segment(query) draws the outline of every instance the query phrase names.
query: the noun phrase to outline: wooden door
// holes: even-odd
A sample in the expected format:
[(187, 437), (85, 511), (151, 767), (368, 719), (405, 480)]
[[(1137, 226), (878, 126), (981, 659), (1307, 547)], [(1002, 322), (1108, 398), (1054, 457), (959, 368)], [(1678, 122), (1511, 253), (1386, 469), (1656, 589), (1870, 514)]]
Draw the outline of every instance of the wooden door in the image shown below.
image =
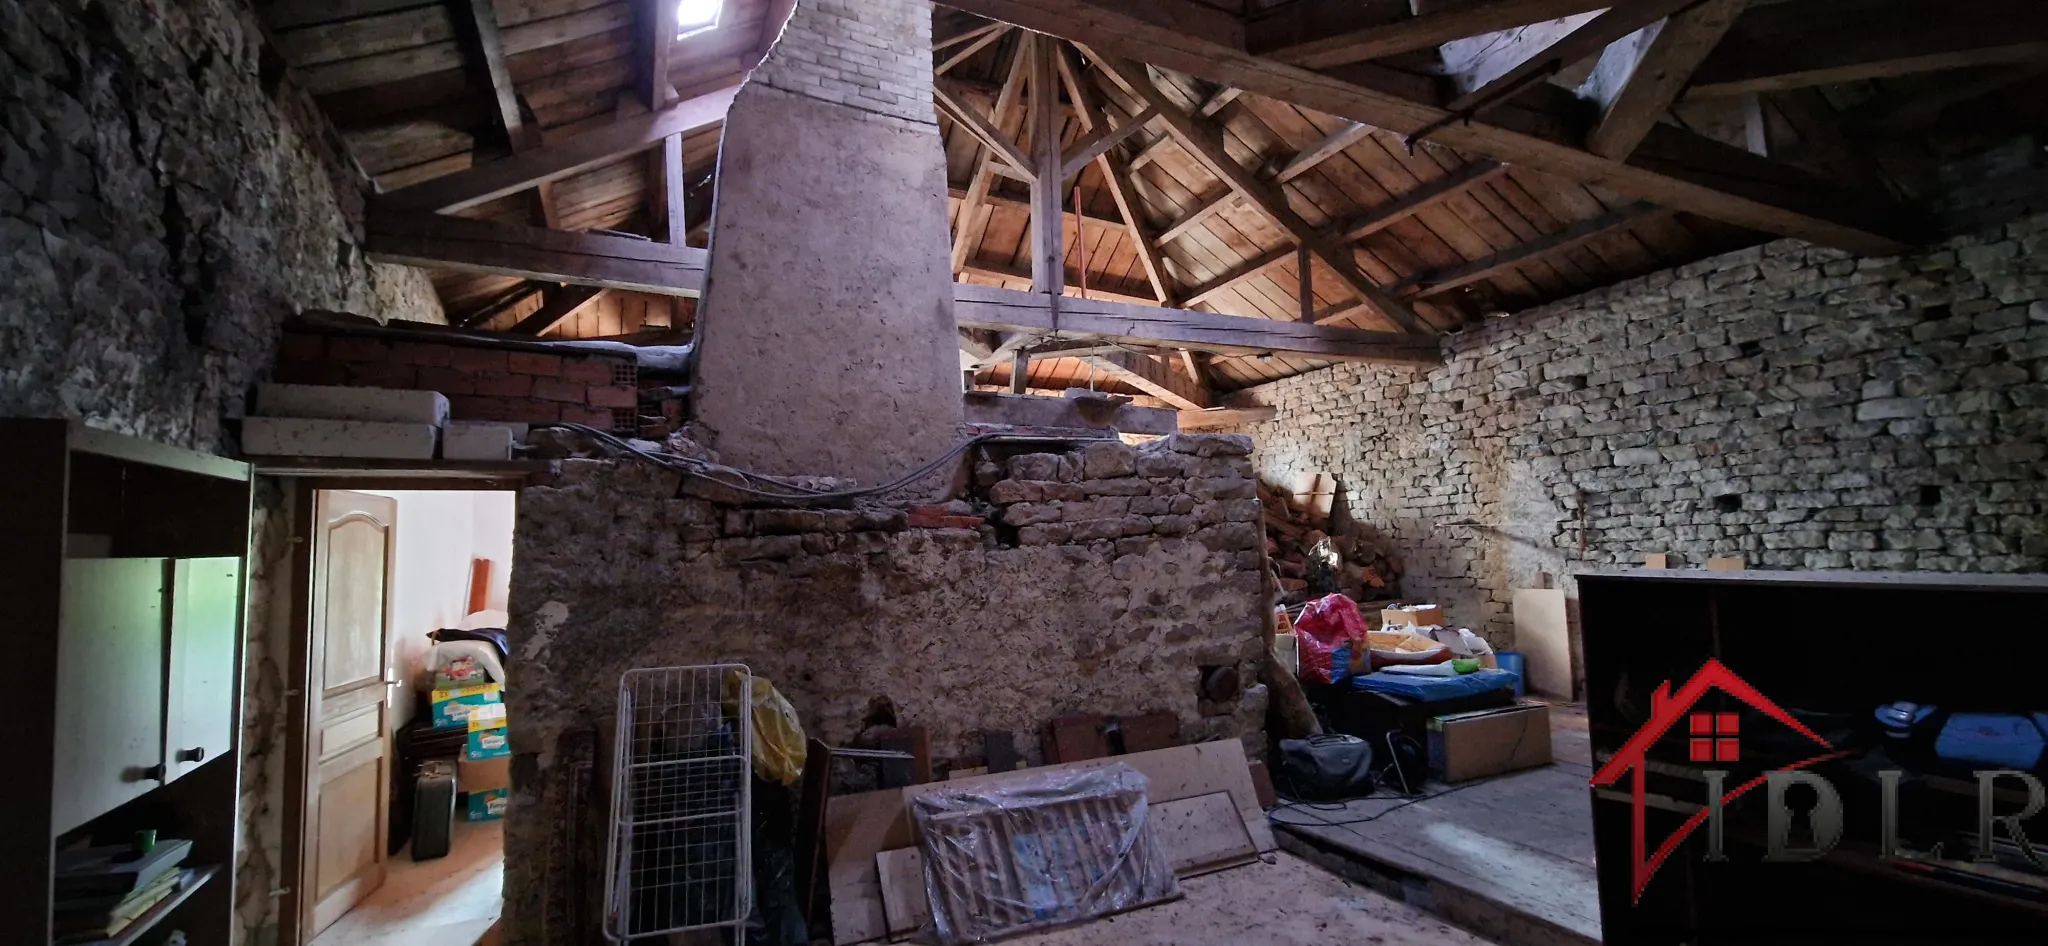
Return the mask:
[(345, 491), (318, 492), (313, 553), (309, 665), (306, 797), (301, 877), (309, 889), (301, 899), (303, 939), (308, 941), (383, 884), (390, 757), (386, 742), (389, 577), (394, 536), (395, 500)]
[(69, 559), (64, 564), (57, 672), (52, 834), (66, 832), (162, 784), (165, 635), (164, 597), (167, 562), (160, 558)]
[(237, 649), (241, 603), (241, 558), (178, 559), (172, 565), (169, 671), (167, 675), (166, 728), (168, 779), (173, 780), (207, 762), (231, 753), (236, 723)]

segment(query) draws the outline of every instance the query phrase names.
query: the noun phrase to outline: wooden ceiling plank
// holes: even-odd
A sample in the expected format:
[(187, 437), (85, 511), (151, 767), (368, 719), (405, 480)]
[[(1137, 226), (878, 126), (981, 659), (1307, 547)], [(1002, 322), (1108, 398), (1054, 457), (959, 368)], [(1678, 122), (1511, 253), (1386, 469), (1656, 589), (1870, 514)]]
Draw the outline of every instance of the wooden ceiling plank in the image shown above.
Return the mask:
[(664, 295), (700, 295), (708, 255), (704, 250), (620, 237), (525, 227), (440, 215), (394, 211), (373, 205), (366, 221), (366, 253), (376, 261), (518, 277), (533, 280), (626, 289)]
[[(468, 0), (468, 11), (478, 55), (483, 62), (500, 123), (509, 145), (515, 154), (531, 150), (539, 144), (539, 130), (524, 121), (518, 96), (512, 80), (496, 14), (491, 0)], [(546, 227), (560, 227), (559, 208), (551, 182), (542, 182), (534, 190), (534, 211), (537, 222)]]
[(970, 328), (1109, 339), (1144, 346), (1190, 348), (1227, 353), (1291, 352), (1326, 360), (1434, 364), (1442, 360), (1436, 337), (1309, 325), (1298, 322), (1226, 316), (1153, 306), (1068, 298), (1060, 300), (1056, 322), (1050, 299), (1042, 294), (962, 284), (955, 284), (955, 314), (960, 325)]
[[(1145, 57), (1161, 66), (1405, 135), (1442, 124), (1430, 137), (1449, 147), (1531, 167), (1567, 179), (1594, 182), (1623, 195), (1746, 227), (1868, 255), (1895, 255), (1922, 240), (1922, 220), (1879, 195), (1854, 194), (1812, 177), (1762, 163), (1733, 161), (1710, 138), (1658, 126), (1626, 163), (1585, 152), (1582, 128), (1574, 129), (1563, 113), (1539, 110), (1518, 100), (1485, 118), (1442, 125), (1448, 113), (1436, 104), (1429, 79), (1363, 64), (1320, 74), (1256, 56), (1198, 31), (1159, 24), (1162, 9), (1185, 10), (1170, 0), (1159, 0), (1136, 12), (1105, 0), (951, 0), (956, 7), (1087, 44), (1098, 51)], [(1654, 156), (1645, 152), (1651, 143), (1659, 143)]]
[(1284, 198), (1270, 190), (1224, 151), (1221, 132), (1208, 120), (1181, 112), (1165, 99), (1141, 67), (1127, 61), (1107, 59), (1098, 55), (1092, 58), (1112, 76), (1146, 100), (1149, 106), (1156, 109), (1189, 152), (1286, 232), (1305, 243), (1330, 266), (1347, 288), (1395, 323), (1412, 332), (1427, 332), (1426, 326), (1407, 306), (1385, 293), (1357, 272), (1348, 252), (1338, 250), (1320, 236), (1286, 204)]
[(1601, 118), (1586, 140), (1589, 151), (1616, 160), (1625, 159), (1660, 118), (1669, 111), (1698, 68), (1728, 32), (1749, 0), (1709, 0), (1650, 24), (1608, 46), (1578, 93), (1601, 109)]
[(548, 286), (541, 308), (510, 328), (507, 333), (517, 335), (540, 336), (564, 321), (575, 316), (609, 290), (599, 287), (580, 285)]
[(667, 109), (633, 117), (495, 162), (383, 195), (379, 200), (396, 209), (451, 213), (550, 181), (555, 181), (659, 144), (671, 135), (684, 134), (721, 122), (737, 90), (735, 86), (679, 102)]
[(1885, 78), (1971, 66), (2037, 61), (2048, 54), (2048, 18), (2033, 0), (1972, 0), (1966, 4), (1938, 0), (1835, 0), (1819, 4), (1755, 4), (1737, 19), (1727, 39), (1697, 68), (1687, 98), (1725, 96)]
[[(1275, 38), (1261, 37), (1251, 48), (1254, 54), (1305, 68), (1322, 69), (1435, 47), (1449, 41), (1609, 7), (1613, 0), (1486, 0), (1451, 6), (1441, 12), (1406, 16), (1353, 30), (1317, 36), (1301, 35), (1275, 46)], [(1293, 15), (1312, 18), (1327, 11), (1359, 7), (1355, 0), (1303, 0)], [(1310, 19), (1307, 32), (1321, 32)]]
[[(956, 274), (960, 273), (978, 245), (978, 238), (985, 225), (989, 210), (983, 205), (993, 185), (995, 161), (987, 145), (979, 144), (975, 152), (973, 176), (956, 218), (951, 267)], [(1024, 34), (1012, 52), (1006, 78), (993, 109), (996, 127), (1008, 134), (1018, 128), (1023, 118), (1018, 104), (1029, 75), (1030, 51), (1034, 43), (1033, 35)]]

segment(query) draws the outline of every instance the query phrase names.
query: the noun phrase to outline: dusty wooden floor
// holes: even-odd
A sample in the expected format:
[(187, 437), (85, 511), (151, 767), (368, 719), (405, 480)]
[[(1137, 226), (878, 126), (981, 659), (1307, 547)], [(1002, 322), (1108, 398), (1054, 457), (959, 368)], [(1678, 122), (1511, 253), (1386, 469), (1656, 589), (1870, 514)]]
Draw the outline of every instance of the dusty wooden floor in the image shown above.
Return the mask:
[(1579, 707), (1552, 706), (1553, 765), (1455, 786), (1432, 784), (1421, 802), (1386, 794), (1339, 805), (1283, 806), (1271, 814), (1281, 832), (1309, 839), (1405, 883), (1408, 877), (1427, 881), (1436, 910), (1508, 946), (1580, 946), (1601, 940), (1588, 784), (1592, 769), (1585, 714)]
[(1263, 862), (1183, 880), (1184, 899), (1067, 929), (1006, 940), (1019, 946), (1234, 946), (1253, 943), (1280, 946), (1364, 946), (1491, 946), (1488, 941), (1286, 853), (1277, 852), (1271, 864)]

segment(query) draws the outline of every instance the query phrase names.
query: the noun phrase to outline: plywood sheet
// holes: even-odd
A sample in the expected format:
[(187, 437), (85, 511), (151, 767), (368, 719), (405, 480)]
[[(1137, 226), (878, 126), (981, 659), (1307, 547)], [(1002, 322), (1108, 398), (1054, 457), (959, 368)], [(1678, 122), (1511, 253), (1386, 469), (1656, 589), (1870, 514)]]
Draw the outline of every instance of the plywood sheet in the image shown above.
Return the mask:
[(1513, 614), (1516, 632), (1515, 649), (1523, 654), (1528, 678), (1528, 689), (1535, 693), (1567, 700), (1573, 697), (1571, 653), (1564, 592), (1559, 589), (1516, 589), (1513, 594)]
[(924, 885), (924, 863), (921, 849), (911, 847), (877, 853), (875, 860), (879, 879), (888, 935), (892, 938), (918, 930), (931, 919), (930, 900)]
[(1257, 859), (1258, 852), (1227, 791), (1150, 805), (1150, 817), (1155, 835), (1162, 845), (1171, 868), (1180, 876), (1196, 875), (1239, 865)]

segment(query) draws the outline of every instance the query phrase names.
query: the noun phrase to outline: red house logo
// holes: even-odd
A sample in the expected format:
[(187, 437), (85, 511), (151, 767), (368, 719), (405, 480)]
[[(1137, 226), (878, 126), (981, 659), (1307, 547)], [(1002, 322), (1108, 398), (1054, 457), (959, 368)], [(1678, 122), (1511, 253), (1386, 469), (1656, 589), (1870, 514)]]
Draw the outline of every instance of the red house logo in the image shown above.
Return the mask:
[[(1735, 762), (1740, 760), (1740, 722), (1737, 713), (1695, 713), (1691, 710), (1711, 689), (1723, 692), (1830, 751), (1777, 771), (1793, 771), (1841, 756), (1832, 746), (1715, 659), (1710, 659), (1673, 697), (1668, 679), (1652, 695), (1652, 718), (1591, 778), (1591, 786), (1610, 787), (1626, 776), (1631, 776), (1633, 900), (1639, 901), (1650, 879), (1681, 843), (1705, 822), (1710, 812), (1705, 809), (1695, 814), (1646, 859), (1645, 818), (1645, 780), (1649, 748), (1684, 722), (1688, 759), (1695, 762)], [(1722, 799), (1723, 806), (1767, 781), (1761, 775), (1730, 790)]]

